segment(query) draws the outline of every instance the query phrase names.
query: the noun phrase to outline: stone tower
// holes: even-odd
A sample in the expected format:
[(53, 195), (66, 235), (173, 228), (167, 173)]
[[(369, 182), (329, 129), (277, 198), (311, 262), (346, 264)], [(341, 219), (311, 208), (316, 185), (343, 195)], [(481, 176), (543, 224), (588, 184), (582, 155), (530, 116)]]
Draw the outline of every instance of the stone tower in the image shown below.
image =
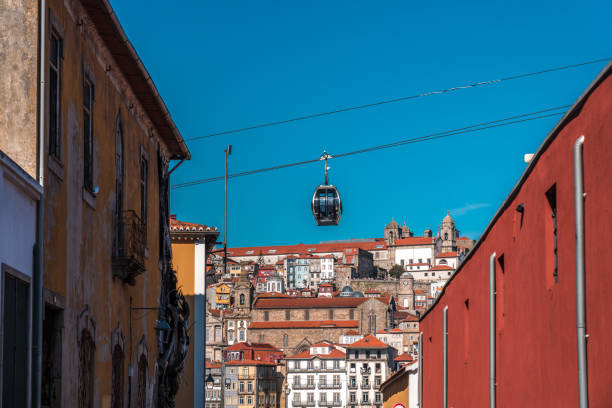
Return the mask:
[(248, 271), (245, 267), (245, 265), (241, 265), (240, 277), (238, 281), (235, 285), (233, 289), (234, 295), (234, 309), (238, 311), (242, 310), (245, 311), (250, 311), (251, 307), (252, 295), (253, 290), (251, 282), (249, 278)]
[(404, 272), (400, 278), (400, 286), (398, 292), (398, 305), (402, 307), (406, 308), (410, 311), (414, 311), (414, 279), (412, 275), (408, 272)]
[(456, 251), (457, 249), (456, 241), (460, 232), (456, 228), (455, 223), (453, 219), (447, 210), (447, 214), (442, 221), (439, 231), (439, 237), (441, 241), (441, 245), (440, 248), (441, 252), (447, 252)]
[(384, 231), (384, 235), (387, 245), (394, 245), (396, 240), (402, 237), (402, 232), (397, 222), (393, 220), (385, 227)]

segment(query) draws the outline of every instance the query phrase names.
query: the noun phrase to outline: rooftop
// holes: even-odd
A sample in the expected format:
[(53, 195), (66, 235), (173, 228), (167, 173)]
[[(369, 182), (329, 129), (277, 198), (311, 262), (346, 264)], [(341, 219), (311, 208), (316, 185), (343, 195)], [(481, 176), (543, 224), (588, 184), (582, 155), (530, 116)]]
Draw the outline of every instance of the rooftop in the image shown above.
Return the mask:
[(370, 334), (363, 338), (347, 346), (347, 348), (356, 349), (356, 348), (360, 349), (365, 348), (381, 349), (385, 349), (389, 347), (388, 345), (378, 339), (374, 336)]
[(249, 325), (249, 329), (286, 329), (293, 328), (291, 329), (305, 328), (303, 329), (312, 328), (359, 328), (358, 320), (309, 320), (307, 321), (277, 321), (253, 322)]

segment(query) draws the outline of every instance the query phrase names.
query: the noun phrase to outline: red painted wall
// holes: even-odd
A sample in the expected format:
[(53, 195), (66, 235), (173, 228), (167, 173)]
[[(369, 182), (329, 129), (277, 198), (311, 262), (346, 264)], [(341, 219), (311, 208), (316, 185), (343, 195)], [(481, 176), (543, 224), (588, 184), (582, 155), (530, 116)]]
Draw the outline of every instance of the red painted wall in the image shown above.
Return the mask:
[[(420, 324), (423, 335), (423, 408), (442, 406), (442, 329), (443, 309), (448, 304), (448, 407), (487, 407), (489, 402), (489, 256), (496, 251), (497, 303), (497, 407), (578, 407), (575, 273), (575, 228), (573, 188), (573, 144), (580, 135), (585, 135), (584, 158), (586, 268), (588, 385), (590, 408), (612, 406), (612, 249), (612, 98), (612, 76), (607, 76), (592, 92), (577, 115), (563, 127), (539, 159), (514, 198), (501, 214), (482, 241), (449, 283), (437, 303), (423, 318)], [(554, 282), (550, 208), (545, 193), (556, 182), (558, 233), (558, 282)], [(521, 202), (525, 208), (522, 226), (516, 207)], [(502, 254), (504, 265), (503, 272), (498, 260)]]

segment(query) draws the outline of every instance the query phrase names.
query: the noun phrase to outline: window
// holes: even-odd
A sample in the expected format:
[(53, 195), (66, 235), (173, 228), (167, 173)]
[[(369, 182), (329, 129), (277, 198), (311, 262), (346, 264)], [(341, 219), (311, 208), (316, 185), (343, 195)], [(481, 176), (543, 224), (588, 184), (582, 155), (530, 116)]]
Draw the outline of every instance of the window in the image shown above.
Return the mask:
[(247, 404), (250, 405), (252, 404), (252, 396), (247, 396)]
[(95, 346), (94, 341), (90, 333), (87, 329), (83, 329), (79, 345), (79, 363), (78, 398), (78, 408), (88, 408), (93, 406), (94, 380), (94, 356)]
[(314, 393), (307, 393), (307, 401), (310, 403), (314, 402)]
[(321, 385), (325, 385), (327, 382), (327, 376), (323, 375), (319, 377), (319, 384)]
[(239, 392), (242, 392), (240, 393), (244, 392), (245, 388), (244, 382), (240, 382), (239, 387)]
[(340, 367), (340, 361), (338, 360), (334, 360), (333, 363), (333, 368), (335, 369), (339, 369)]
[(363, 392), (362, 397), (362, 403), (366, 403), (369, 402), (369, 393), (367, 392)]
[(558, 258), (557, 254), (558, 250), (557, 245), (557, 227), (558, 223), (557, 219), (556, 192), (556, 183), (546, 192), (546, 196), (549, 206), (548, 213), (545, 219), (546, 239), (545, 237), (546, 247), (546, 256), (545, 256), (547, 273), (551, 274), (554, 280), (554, 284), (558, 282)]
[(140, 357), (138, 364), (138, 374), (137, 395), (137, 399), (136, 408), (145, 408), (146, 404), (147, 377), (148, 369), (148, 363), (147, 358), (143, 353)]
[(244, 294), (240, 294), (239, 299), (240, 305), (243, 306), (245, 305), (245, 296)]
[(333, 395), (333, 399), (334, 403), (339, 403), (340, 401), (340, 393), (335, 392)]
[(251, 382), (248, 382), (247, 385), (247, 392), (251, 393), (253, 389), (253, 387)]
[(231, 332), (226, 333), (228, 334), (228, 341), (233, 342), (234, 340), (234, 334), (235, 333)]
[(269, 313), (268, 311), (264, 311), (264, 321), (269, 321)]
[(239, 398), (239, 403), (240, 405), (244, 405), (244, 398), (245, 397), (241, 396)]
[(111, 385), (112, 383), (111, 406), (113, 408), (123, 408), (123, 390), (124, 368), (124, 355), (123, 351), (117, 343), (113, 351), (112, 358), (112, 372)]
[(240, 330), (239, 333), (239, 341), (243, 342), (243, 341), (247, 340), (246, 339), (245, 331), (244, 330)]
[(147, 158), (142, 155), (140, 163), (140, 186), (141, 208), (141, 220), (146, 227), (147, 221), (147, 191), (148, 169), (148, 163)]
[(381, 394), (380, 392), (376, 392), (375, 397), (375, 401), (376, 403), (380, 403), (382, 401)]
[(381, 376), (375, 376), (375, 385), (378, 386), (381, 384)]
[(350, 320), (354, 320), (355, 318), (354, 310), (352, 308), (349, 312), (349, 318)]
[(355, 392), (351, 392), (350, 394), (349, 401), (352, 403), (356, 403), (356, 394)]
[(300, 385), (300, 381), (301, 377), (299, 375), (295, 375), (297, 376), (294, 376), (294, 385), (298, 385), (298, 386)]
[(265, 337), (264, 333), (260, 333), (259, 340), (262, 344), (264, 341)]
[(84, 154), (83, 158), (84, 166), (84, 187), (89, 191), (93, 191), (94, 186), (93, 183), (93, 114), (94, 86), (90, 78), (89, 79), (86, 75), (83, 81), (83, 125), (84, 147)]
[(61, 159), (61, 90), (61, 59), (63, 56), (63, 41), (59, 34), (53, 29), (50, 36), (50, 55), (49, 88), (49, 153), (57, 159)]
[(304, 313), (304, 320), (309, 320), (309, 310), (305, 310)]
[[(29, 338), (27, 319), (23, 317), (28, 315), (29, 306), (29, 284), (5, 272), (4, 277), (3, 322), (2, 320), (3, 336), (2, 342), (4, 353), (3, 352), (2, 383), (3, 391), (2, 402), (4, 407), (27, 407), (28, 383), (28, 344), (24, 340)], [(90, 392), (86, 395), (88, 403), (92, 401), (92, 396)]]
[(308, 360), (310, 361), (307, 361), (307, 368), (310, 370), (312, 370), (314, 367), (313, 361), (312, 360)]
[(307, 385), (314, 385), (314, 376), (312, 375), (308, 375), (307, 378)]
[(289, 335), (285, 334), (283, 336), (283, 347), (288, 347), (288, 336)]
[(330, 309), (328, 315), (329, 313), (329, 320), (333, 320), (334, 318), (334, 310), (332, 309)]
[(409, 259), (409, 263), (412, 264), (413, 264), (413, 259)]
[(290, 310), (285, 310), (285, 320), (289, 321), (291, 317), (291, 313)]
[(320, 401), (322, 402), (326, 402), (327, 400), (327, 393), (323, 392), (325, 393), (320, 393)]

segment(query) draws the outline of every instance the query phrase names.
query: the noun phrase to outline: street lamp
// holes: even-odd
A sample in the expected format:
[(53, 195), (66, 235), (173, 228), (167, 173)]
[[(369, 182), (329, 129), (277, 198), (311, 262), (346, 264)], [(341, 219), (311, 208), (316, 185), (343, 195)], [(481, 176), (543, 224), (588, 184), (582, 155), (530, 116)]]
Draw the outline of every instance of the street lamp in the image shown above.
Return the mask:
[(286, 404), (286, 408), (289, 408), (289, 395), (291, 391), (291, 389), (288, 384), (285, 389), (286, 394), (285, 395)]
[(211, 396), (214, 383), (214, 379), (211, 374), (210, 369), (208, 375), (205, 380), (205, 387), (207, 391), (205, 398), (206, 399), (210, 399)]
[(169, 324), (163, 316), (162, 319), (157, 321), (157, 325), (155, 326), (155, 330), (158, 340), (160, 347), (160, 353), (164, 353), (163, 347), (165, 340), (166, 334), (171, 328)]

